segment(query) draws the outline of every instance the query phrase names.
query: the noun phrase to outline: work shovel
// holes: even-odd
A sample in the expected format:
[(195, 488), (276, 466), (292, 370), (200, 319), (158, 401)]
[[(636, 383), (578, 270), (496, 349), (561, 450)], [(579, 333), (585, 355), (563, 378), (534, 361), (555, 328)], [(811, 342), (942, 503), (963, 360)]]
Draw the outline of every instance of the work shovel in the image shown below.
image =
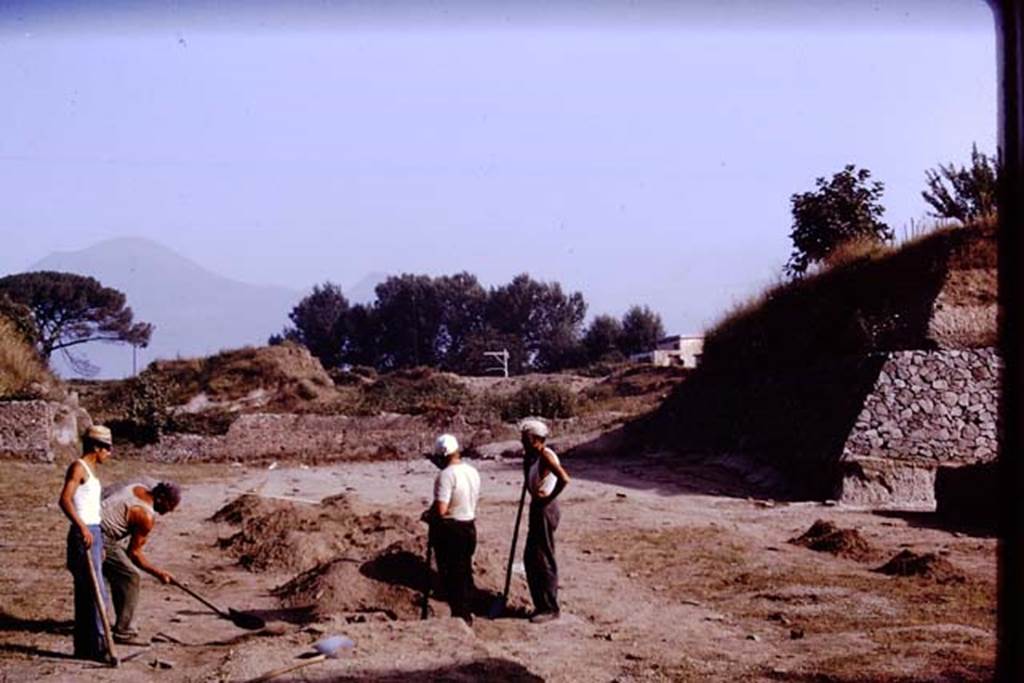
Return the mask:
[(266, 624), (264, 619), (254, 614), (249, 613), (229, 608), (225, 611), (191, 589), (187, 586), (176, 579), (172, 579), (171, 583), (202, 603), (223, 618), (231, 621), (238, 627), (249, 630), (258, 630), (264, 628)]
[(354, 642), (346, 636), (336, 635), (324, 638), (313, 645), (316, 655), (307, 656), (304, 660), (269, 672), (248, 681), (248, 683), (261, 683), (302, 668), (322, 662), (328, 659), (337, 659), (343, 650), (348, 650), (354, 647)]
[(525, 476), (519, 501), (515, 525), (507, 567), (503, 592), (501, 596), (495, 599), (488, 612), (488, 617), (492, 619), (500, 617), (505, 611), (510, 591), (511, 578), (521, 520), (527, 489), (527, 483)]

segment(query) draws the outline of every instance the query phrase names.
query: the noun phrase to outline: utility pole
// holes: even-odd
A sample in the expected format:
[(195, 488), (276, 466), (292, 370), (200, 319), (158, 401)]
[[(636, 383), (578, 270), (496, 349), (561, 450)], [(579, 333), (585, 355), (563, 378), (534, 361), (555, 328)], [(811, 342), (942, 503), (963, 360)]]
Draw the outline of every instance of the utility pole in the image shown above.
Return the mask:
[(508, 367), (510, 354), (506, 348), (501, 351), (488, 351), (484, 352), (484, 355), (492, 358), (496, 361), (497, 365), (487, 368), (486, 372), (491, 372), (495, 371), (503, 373), (503, 377), (508, 378), (509, 376), (509, 371)]

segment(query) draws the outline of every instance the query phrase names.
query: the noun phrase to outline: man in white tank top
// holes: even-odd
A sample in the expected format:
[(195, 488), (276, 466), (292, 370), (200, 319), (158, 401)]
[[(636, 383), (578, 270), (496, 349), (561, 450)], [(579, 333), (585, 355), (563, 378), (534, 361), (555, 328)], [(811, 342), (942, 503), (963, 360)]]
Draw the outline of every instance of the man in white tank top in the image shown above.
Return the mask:
[(535, 611), (530, 620), (534, 623), (543, 623), (557, 618), (561, 615), (558, 600), (558, 573), (555, 552), (555, 533), (560, 520), (560, 511), (557, 499), (570, 480), (554, 451), (545, 445), (549, 431), (547, 425), (539, 419), (531, 418), (520, 423), (521, 440), (524, 450), (524, 474), (531, 499), (528, 523), (528, 530), (524, 553), (524, 565)]
[(475, 514), (480, 492), (480, 478), (476, 469), (462, 460), (457, 440), (452, 434), (442, 434), (437, 440), (435, 447), (435, 464), (442, 468), (434, 482), (434, 502), (421, 518), (430, 524), (429, 540), (435, 552), (441, 581), (447, 594), (452, 615), (463, 618), (467, 623), (472, 624), (471, 600), (474, 590), (472, 571), (472, 560), (476, 545)]
[(173, 575), (152, 564), (144, 554), (143, 549), (155, 525), (157, 514), (162, 515), (177, 509), (181, 496), (180, 488), (172, 482), (161, 482), (151, 487), (135, 482), (122, 487), (104, 498), (102, 505), (102, 530), (107, 551), (102, 571), (110, 584), (116, 616), (116, 621), (112, 629), (115, 642), (134, 643), (138, 634), (132, 624), (139, 596), (140, 576), (137, 568), (150, 574), (165, 584), (173, 582)]
[[(107, 649), (99, 609), (106, 610), (107, 595), (100, 573), (103, 550), (103, 537), (100, 529), (101, 517), (101, 485), (95, 471), (112, 456), (112, 435), (108, 428), (94, 424), (82, 437), (83, 456), (68, 466), (58, 505), (71, 522), (68, 534), (66, 550), (67, 567), (73, 577), (74, 593), (74, 656), (80, 658), (106, 662), (111, 655)], [(90, 561), (97, 576), (100, 588), (100, 600), (98, 605), (90, 569)]]

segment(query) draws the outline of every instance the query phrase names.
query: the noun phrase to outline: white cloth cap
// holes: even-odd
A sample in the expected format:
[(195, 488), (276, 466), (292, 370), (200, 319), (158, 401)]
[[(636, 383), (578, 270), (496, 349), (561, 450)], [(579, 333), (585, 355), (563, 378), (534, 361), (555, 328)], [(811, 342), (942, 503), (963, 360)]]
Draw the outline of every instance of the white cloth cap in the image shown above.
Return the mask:
[(529, 418), (522, 421), (519, 426), (521, 434), (531, 434), (543, 439), (547, 438), (549, 431), (548, 426), (542, 421), (536, 418)]
[(442, 456), (448, 456), (459, 450), (459, 445), (456, 437), (450, 434), (442, 434), (437, 439), (435, 443), (435, 453)]

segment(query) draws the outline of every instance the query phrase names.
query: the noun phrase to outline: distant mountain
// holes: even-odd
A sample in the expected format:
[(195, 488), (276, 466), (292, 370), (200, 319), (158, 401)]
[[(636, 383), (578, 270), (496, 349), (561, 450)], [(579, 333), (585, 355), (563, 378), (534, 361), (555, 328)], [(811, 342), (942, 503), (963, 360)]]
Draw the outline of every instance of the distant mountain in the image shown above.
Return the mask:
[(375, 272), (371, 272), (363, 277), (353, 286), (347, 290), (342, 290), (350, 304), (368, 304), (373, 303), (376, 299), (376, 294), (375, 290), (376, 286), (388, 278), (387, 273)]
[[(103, 242), (79, 251), (54, 253), (33, 265), (29, 270), (51, 270), (69, 272), (95, 277), (104, 285), (124, 292), (137, 320), (152, 323), (155, 327), (150, 346), (138, 351), (138, 369), (158, 358), (192, 357), (208, 355), (226, 348), (264, 344), (270, 335), (281, 330), (288, 321), (287, 314), (304, 294), (280, 287), (251, 285), (229, 279), (207, 270), (170, 249), (152, 241), (135, 238), (120, 238)], [(99, 378), (129, 377), (132, 371), (132, 349), (126, 345), (91, 343), (77, 349), (100, 369)], [(63, 377), (72, 375), (64, 360), (54, 357), (54, 367)]]

